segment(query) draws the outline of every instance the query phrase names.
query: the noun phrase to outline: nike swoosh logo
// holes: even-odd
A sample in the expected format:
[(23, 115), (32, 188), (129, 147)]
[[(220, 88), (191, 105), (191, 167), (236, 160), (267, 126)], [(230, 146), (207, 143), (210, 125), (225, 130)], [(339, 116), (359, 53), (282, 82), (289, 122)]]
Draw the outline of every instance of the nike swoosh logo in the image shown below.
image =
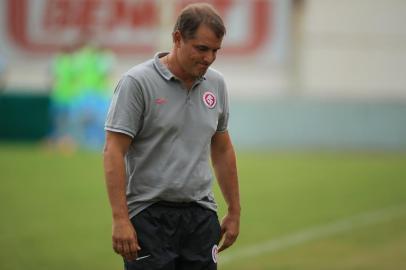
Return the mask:
[(148, 255), (144, 256), (136, 258), (136, 261), (140, 260), (145, 259), (151, 256), (152, 255)]

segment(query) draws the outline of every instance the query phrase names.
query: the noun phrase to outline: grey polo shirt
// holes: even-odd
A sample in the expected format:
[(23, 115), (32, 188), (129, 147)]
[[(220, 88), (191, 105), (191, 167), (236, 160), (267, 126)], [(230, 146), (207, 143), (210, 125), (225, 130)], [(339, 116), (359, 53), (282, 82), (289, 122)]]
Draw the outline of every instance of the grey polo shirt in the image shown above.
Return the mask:
[(213, 177), (209, 161), (211, 139), (215, 132), (224, 132), (227, 128), (229, 111), (228, 106), (228, 98), (223, 76), (210, 67), (204, 76), (195, 82), (191, 90), (187, 90), (181, 83), (158, 59), (167, 53), (157, 53), (154, 58), (132, 68), (121, 78), (115, 90), (108, 114), (105, 126), (106, 130), (125, 134), (133, 138), (131, 145), (125, 157), (127, 180), (127, 201), (131, 218), (155, 202), (162, 200), (176, 202), (189, 202), (194, 201), (216, 212), (217, 208), (211, 188)]

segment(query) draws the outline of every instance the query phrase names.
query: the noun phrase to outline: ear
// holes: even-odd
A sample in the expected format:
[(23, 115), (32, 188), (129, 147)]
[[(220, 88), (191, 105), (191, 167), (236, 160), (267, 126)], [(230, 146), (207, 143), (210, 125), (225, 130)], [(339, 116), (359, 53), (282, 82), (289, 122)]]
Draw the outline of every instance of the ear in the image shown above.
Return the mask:
[(179, 30), (178, 30), (174, 32), (173, 31), (172, 35), (174, 46), (177, 48), (179, 48), (181, 44), (182, 38), (182, 36)]

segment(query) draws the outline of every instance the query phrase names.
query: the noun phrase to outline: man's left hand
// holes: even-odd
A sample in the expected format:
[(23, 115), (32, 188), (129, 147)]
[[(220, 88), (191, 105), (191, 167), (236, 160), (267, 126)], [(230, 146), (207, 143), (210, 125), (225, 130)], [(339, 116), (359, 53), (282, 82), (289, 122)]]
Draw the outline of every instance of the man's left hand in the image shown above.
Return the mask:
[(239, 229), (240, 217), (239, 215), (235, 215), (227, 214), (223, 219), (221, 223), (221, 235), (220, 242), (224, 237), (224, 240), (219, 249), (218, 252), (220, 252), (226, 249), (232, 245), (236, 240), (239, 234)]

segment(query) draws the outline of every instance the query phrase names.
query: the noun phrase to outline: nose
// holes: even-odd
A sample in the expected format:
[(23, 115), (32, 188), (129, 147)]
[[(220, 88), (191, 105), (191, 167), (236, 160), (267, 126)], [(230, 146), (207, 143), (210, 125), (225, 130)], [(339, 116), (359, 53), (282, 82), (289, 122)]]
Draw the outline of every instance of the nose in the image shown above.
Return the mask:
[(208, 64), (209, 64), (213, 63), (216, 58), (216, 52), (211, 50), (209, 50), (209, 52), (208, 50), (204, 56), (204, 62)]

